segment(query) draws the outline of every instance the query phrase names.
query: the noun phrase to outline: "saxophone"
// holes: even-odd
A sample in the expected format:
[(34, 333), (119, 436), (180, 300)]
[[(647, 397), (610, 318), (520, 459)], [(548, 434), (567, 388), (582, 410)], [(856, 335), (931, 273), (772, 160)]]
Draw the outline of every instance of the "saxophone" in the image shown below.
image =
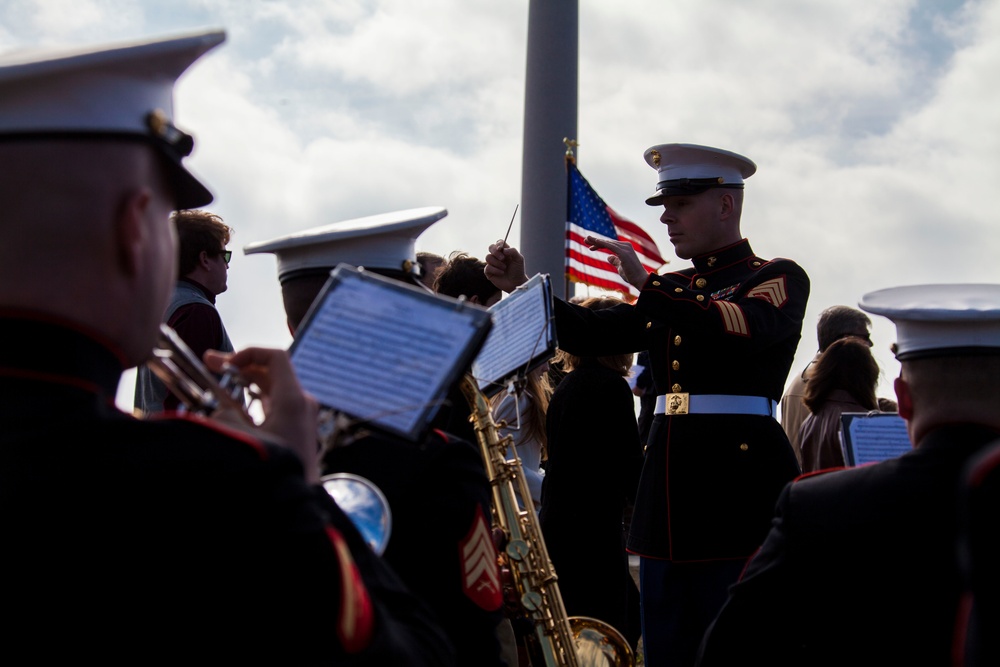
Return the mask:
[[(471, 417), (492, 490), (494, 521), (503, 532), (506, 541), (505, 552), (519, 597), (519, 607), (535, 628), (529, 647), (533, 666), (560, 667), (595, 667), (599, 666), (630, 667), (635, 664), (635, 658), (630, 645), (617, 630), (600, 620), (586, 617), (567, 617), (554, 568), (547, 552), (538, 522), (530, 502), (531, 495), (511, 435), (501, 439), (488, 402), (471, 375), (466, 375), (461, 382), (461, 389), (472, 411)], [(521, 510), (516, 495), (526, 499), (527, 510)], [(508, 460), (508, 447), (512, 454)]]

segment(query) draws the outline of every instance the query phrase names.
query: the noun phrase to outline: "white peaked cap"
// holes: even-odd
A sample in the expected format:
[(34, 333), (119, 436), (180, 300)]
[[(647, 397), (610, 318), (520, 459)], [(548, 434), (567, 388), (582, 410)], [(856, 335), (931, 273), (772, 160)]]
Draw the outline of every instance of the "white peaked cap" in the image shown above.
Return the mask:
[(331, 270), (342, 263), (375, 271), (386, 270), (412, 275), (419, 270), (416, 260), (415, 242), (421, 233), (433, 224), (447, 215), (447, 209), (440, 207), (423, 207), (379, 214), (315, 227), (267, 241), (252, 243), (244, 247), (244, 254), (271, 253), (277, 256), (279, 282), (283, 282), (294, 275), (319, 270)]
[(897, 339), (894, 350), (899, 360), (936, 356), (982, 354), (1000, 354), (1000, 284), (933, 284), (895, 287), (871, 292), (862, 297), (858, 307), (868, 312), (887, 317), (896, 325)]
[(678, 195), (695, 195), (713, 187), (732, 188), (743, 188), (744, 180), (756, 172), (756, 164), (748, 158), (730, 151), (701, 145), (672, 143), (653, 146), (644, 152), (645, 161), (657, 171), (658, 181), (655, 193), (646, 200), (647, 205), (661, 205), (663, 197)]
[(149, 141), (167, 158), (179, 208), (194, 208), (212, 202), (212, 194), (181, 163), (193, 148), (193, 139), (173, 125), (173, 88), (179, 76), (202, 55), (225, 40), (225, 32), (217, 30), (179, 36), (69, 50), (35, 50), (10, 53), (0, 56), (0, 141), (65, 138), (132, 138)]

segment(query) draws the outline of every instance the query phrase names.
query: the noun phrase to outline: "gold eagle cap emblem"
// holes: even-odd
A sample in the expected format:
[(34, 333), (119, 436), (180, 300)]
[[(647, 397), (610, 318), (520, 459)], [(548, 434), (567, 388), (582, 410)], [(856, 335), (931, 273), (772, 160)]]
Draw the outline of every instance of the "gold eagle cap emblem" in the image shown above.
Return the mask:
[(654, 166), (658, 167), (660, 165), (661, 157), (659, 151), (655, 150), (650, 150), (650, 157), (652, 162)]

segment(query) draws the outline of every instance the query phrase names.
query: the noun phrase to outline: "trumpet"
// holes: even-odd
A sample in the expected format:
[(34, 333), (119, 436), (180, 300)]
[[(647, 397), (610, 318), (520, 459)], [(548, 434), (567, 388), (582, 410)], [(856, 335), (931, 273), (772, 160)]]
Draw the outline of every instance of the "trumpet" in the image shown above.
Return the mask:
[(174, 330), (166, 324), (161, 324), (158, 343), (147, 363), (148, 367), (167, 388), (179, 398), (187, 410), (198, 414), (209, 415), (219, 409), (230, 408), (243, 412), (249, 418), (243, 398), (245, 386), (241, 381), (238, 370), (234, 367), (227, 367), (221, 379), (217, 379), (204, 365)]
[[(158, 343), (147, 363), (150, 369), (179, 399), (189, 412), (207, 416), (221, 409), (232, 409), (243, 415), (249, 424), (253, 422), (243, 398), (245, 390), (249, 389), (240, 377), (238, 369), (232, 366), (226, 367), (221, 379), (217, 379), (172, 328), (161, 323)], [(322, 477), (321, 485), (353, 523), (365, 541), (376, 554), (381, 555), (386, 548), (391, 530), (391, 511), (384, 495), (378, 487), (365, 478), (346, 474), (333, 474)], [(317, 428), (318, 440), (327, 447), (337, 433), (331, 421), (331, 412), (325, 411)]]

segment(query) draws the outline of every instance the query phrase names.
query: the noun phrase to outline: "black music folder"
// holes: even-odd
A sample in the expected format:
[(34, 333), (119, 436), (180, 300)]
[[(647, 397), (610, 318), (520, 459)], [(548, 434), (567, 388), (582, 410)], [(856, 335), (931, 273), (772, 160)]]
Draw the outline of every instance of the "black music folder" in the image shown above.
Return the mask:
[(871, 412), (867, 413), (841, 413), (841, 437), (846, 465), (851, 467), (883, 461), (903, 455), (912, 449), (907, 430), (905, 420), (896, 413)]
[(531, 370), (552, 357), (556, 346), (556, 339), (552, 300), (551, 283), (548, 274), (537, 274), (489, 309), (494, 324), (484, 344), (472, 366), (472, 373), (483, 393), (489, 397), (503, 389), (508, 381), (514, 378), (525, 377)]
[(376, 428), (416, 441), (422, 438), (440, 408), (450, 387), (465, 373), (492, 327), (489, 310), (343, 264), (332, 270), (330, 278), (310, 308), (289, 351), (300, 382), (322, 405)]

